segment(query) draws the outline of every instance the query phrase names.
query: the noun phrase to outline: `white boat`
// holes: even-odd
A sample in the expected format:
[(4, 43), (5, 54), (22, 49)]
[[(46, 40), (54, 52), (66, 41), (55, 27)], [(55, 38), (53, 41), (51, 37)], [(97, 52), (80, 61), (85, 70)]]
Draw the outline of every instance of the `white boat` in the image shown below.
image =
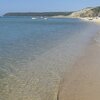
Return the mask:
[(38, 18), (32, 17), (32, 19), (36, 19)]

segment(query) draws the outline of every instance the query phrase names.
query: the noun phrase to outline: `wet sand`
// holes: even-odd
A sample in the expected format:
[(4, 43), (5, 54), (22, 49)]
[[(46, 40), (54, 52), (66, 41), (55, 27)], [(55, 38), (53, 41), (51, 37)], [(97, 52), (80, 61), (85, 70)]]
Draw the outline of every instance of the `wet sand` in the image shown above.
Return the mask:
[(92, 40), (88, 47), (87, 48), (85, 54), (77, 60), (77, 61), (74, 65), (72, 70), (70, 70), (70, 72), (65, 74), (65, 76), (62, 82), (61, 83), (61, 87), (60, 85), (59, 91), (58, 100), (100, 100), (100, 33), (98, 33)]

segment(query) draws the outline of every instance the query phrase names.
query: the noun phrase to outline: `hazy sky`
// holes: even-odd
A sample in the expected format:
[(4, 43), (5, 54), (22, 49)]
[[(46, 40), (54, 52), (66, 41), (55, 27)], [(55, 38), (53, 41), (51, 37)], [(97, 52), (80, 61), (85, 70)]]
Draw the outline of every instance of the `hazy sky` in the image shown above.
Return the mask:
[(99, 6), (100, 4), (100, 0), (0, 0), (0, 15), (1, 15), (7, 12), (24, 12), (22, 11), (27, 12), (40, 12), (55, 11), (69, 11), (78, 10), (82, 8), (94, 6)]

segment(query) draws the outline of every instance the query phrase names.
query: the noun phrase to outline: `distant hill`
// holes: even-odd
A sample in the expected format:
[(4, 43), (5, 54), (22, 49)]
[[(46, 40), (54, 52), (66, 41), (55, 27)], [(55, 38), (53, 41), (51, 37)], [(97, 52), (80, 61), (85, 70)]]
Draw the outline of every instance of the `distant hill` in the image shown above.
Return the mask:
[(43, 12), (37, 13), (39, 12), (10, 12), (12, 13), (7, 13), (3, 15), (6, 16), (47, 16), (48, 17), (53, 16), (57, 16), (61, 15), (66, 16), (70, 15), (72, 12)]
[(91, 7), (89, 7), (84, 9), (83, 9), (79, 11), (73, 12), (73, 13), (68, 16), (70, 17), (95, 17), (100, 16), (100, 7), (93, 7), (95, 8)]
[(74, 18), (83, 17), (95, 17), (100, 16), (100, 6), (96, 7), (89, 7), (78, 11), (72, 12), (39, 12), (41, 13), (37, 12), (13, 12), (4, 14), (4, 16), (34, 16), (32, 17), (37, 16), (45, 16), (49, 17), (54, 16), (61, 16)]

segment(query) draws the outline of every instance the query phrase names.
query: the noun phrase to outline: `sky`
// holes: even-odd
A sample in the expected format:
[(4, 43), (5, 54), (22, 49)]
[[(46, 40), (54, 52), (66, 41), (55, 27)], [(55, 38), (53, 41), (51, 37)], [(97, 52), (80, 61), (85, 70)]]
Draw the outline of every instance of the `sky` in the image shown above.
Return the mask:
[(2, 15), (8, 12), (48, 12), (52, 11), (50, 12), (59, 11), (72, 11), (79, 10), (83, 8), (88, 7), (100, 6), (100, 0), (0, 0), (0, 15)]

